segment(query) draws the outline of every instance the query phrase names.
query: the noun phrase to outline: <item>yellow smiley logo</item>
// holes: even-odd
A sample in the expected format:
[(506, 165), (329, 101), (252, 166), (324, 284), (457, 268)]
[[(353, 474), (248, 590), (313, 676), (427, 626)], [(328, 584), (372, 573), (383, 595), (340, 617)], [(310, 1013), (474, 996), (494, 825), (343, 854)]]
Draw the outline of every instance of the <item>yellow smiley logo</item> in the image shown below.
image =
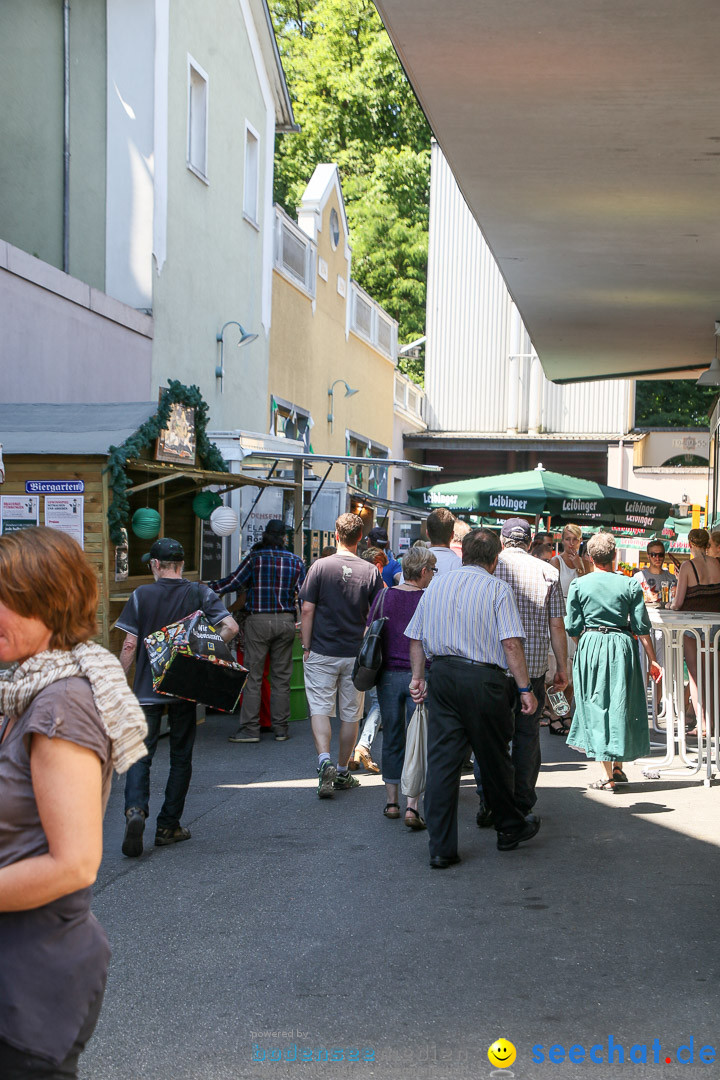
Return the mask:
[(488, 1058), (491, 1064), (498, 1068), (506, 1068), (512, 1065), (516, 1058), (516, 1049), (514, 1045), (504, 1038), (500, 1038), (491, 1045), (488, 1050)]

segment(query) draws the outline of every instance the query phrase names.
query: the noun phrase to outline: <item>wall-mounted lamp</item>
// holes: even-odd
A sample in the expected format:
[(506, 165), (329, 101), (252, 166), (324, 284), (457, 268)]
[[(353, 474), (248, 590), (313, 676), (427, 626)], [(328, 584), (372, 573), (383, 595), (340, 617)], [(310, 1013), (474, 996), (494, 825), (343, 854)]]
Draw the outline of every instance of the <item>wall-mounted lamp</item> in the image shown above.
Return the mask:
[(338, 383), (342, 383), (345, 387), (345, 397), (349, 397), (357, 393), (358, 390), (350, 387), (346, 380), (342, 379), (336, 379), (328, 390), (328, 396), (329, 400), (327, 420), (330, 425), (332, 432), (332, 426), (334, 418), (334, 388)]
[(240, 339), (237, 344), (239, 348), (250, 343), (258, 337), (257, 333), (253, 333), (246, 331), (242, 325), (236, 321), (232, 320), (225, 323), (221, 329), (216, 335), (216, 341), (220, 343), (220, 359), (215, 369), (216, 378), (221, 379), (221, 393), (223, 389), (222, 382), (224, 378), (224, 333), (226, 328), (230, 325), (234, 325), (238, 327), (240, 331)]
[(697, 380), (696, 385), (700, 387), (720, 387), (720, 360), (718, 357), (718, 338), (720, 335), (720, 321), (716, 321), (714, 333), (715, 339), (715, 354), (710, 366)]

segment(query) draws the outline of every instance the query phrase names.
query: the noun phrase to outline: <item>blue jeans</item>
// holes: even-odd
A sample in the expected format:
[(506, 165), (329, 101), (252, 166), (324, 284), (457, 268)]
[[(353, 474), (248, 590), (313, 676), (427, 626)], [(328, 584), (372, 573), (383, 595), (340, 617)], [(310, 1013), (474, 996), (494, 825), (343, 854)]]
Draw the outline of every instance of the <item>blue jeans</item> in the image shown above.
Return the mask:
[(365, 747), (369, 752), (376, 736), (382, 719), (381, 715), (381, 711), (379, 707), (376, 687), (373, 687), (365, 693), (365, 703), (370, 706), (365, 718), (363, 728), (357, 745)]
[(416, 706), (410, 697), (409, 686), (411, 675), (410, 670), (395, 671), (383, 669), (377, 682), (377, 692), (383, 726), (382, 769), (383, 780), (390, 784), (400, 784), (406, 745), (406, 729)]
[[(168, 705), (170, 732), (170, 769), (165, 792), (165, 800), (157, 819), (158, 828), (174, 829), (179, 825), (192, 773), (192, 754), (196, 732), (196, 706), (194, 702), (178, 701)], [(148, 725), (148, 734), (145, 741), (148, 754), (128, 769), (125, 786), (125, 809), (136, 807), (141, 809), (147, 818), (149, 811), (150, 779), (151, 765), (158, 743), (163, 705), (142, 705)]]

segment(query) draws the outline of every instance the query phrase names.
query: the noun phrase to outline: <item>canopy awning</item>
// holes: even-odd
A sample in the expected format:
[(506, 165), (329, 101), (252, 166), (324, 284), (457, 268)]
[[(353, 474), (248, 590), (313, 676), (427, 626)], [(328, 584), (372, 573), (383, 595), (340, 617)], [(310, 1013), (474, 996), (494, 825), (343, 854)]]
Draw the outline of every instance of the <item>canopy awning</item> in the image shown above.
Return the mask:
[(550, 380), (569, 381), (707, 368), (712, 357), (713, 320), (717, 317), (720, 232), (718, 228), (719, 92), (717, 0), (656, 0), (652, 4), (610, 0), (547, 0), (536, 4), (489, 0), (376, 0), (378, 10), (472, 214), (482, 229)]
[(415, 520), (423, 520), (428, 516), (432, 508), (423, 508), (384, 498), (367, 492), (353, 485), (348, 484), (348, 490), (353, 498), (371, 507), (379, 507), (408, 517)]
[(445, 506), (457, 514), (484, 514), (498, 517), (550, 515), (554, 523), (561, 522), (594, 525), (615, 525), (656, 530), (661, 529), (670, 512), (670, 503), (591, 481), (545, 470), (537, 470), (477, 478), (410, 490), (408, 496), (410, 504), (432, 509)]

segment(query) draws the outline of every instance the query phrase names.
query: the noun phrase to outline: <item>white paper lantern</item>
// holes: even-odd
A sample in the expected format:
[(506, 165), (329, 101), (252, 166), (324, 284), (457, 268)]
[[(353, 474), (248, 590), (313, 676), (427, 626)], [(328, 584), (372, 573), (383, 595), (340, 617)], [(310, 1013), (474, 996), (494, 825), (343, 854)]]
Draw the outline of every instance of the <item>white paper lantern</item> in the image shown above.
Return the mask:
[(239, 520), (237, 513), (231, 508), (227, 506), (221, 506), (214, 510), (210, 516), (210, 523), (212, 530), (216, 535), (225, 536), (232, 534), (238, 528)]

